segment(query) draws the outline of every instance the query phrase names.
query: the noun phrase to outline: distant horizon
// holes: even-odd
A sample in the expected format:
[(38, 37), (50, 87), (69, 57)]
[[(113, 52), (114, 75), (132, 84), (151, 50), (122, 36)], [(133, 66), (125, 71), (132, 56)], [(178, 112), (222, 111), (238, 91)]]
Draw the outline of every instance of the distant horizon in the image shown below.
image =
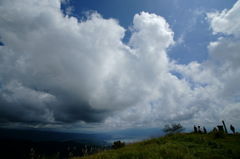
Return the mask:
[[(103, 133), (104, 134), (118, 132), (129, 130), (147, 130), (145, 131), (154, 130), (159, 130), (159, 134), (166, 134), (161, 130), (165, 127), (159, 128), (161, 127), (153, 127), (149, 128), (145, 127), (136, 127), (120, 129), (113, 129), (104, 131), (88, 130), (63, 130), (49, 129), (41, 128), (43, 129), (33, 128), (28, 128), (30, 127), (22, 128), (14, 128), (0, 127), (0, 129), (4, 129), (19, 130), (25, 130), (42, 131), (56, 132), (65, 133), (78, 133), (95, 134), (99, 134)], [(222, 125), (223, 126), (222, 124), (219, 124), (215, 126), (211, 128), (203, 125), (203, 126), (201, 126), (200, 126), (202, 130), (204, 126), (207, 130), (207, 132), (213, 131), (214, 127), (218, 129), (218, 125)], [(189, 133), (194, 131), (194, 125), (191, 127), (183, 127), (186, 129), (183, 132)], [(228, 133), (232, 133), (232, 132), (229, 127), (226, 126)], [(235, 132), (238, 132), (238, 129), (235, 129)], [(200, 125), (195, 125), (198, 126)]]

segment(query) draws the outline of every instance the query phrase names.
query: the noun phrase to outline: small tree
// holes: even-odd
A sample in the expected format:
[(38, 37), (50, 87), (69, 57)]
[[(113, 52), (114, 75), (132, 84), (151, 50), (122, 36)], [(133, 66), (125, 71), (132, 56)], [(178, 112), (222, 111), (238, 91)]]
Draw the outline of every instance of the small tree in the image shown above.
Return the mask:
[(119, 139), (119, 141), (115, 141), (114, 143), (115, 144), (111, 146), (115, 149), (117, 149), (121, 148), (125, 146), (125, 142), (121, 142)]
[(164, 131), (166, 133), (179, 133), (185, 130), (185, 129), (179, 122), (178, 124), (175, 123), (171, 124), (171, 126), (167, 125), (169, 124), (165, 125), (165, 127), (161, 130)]

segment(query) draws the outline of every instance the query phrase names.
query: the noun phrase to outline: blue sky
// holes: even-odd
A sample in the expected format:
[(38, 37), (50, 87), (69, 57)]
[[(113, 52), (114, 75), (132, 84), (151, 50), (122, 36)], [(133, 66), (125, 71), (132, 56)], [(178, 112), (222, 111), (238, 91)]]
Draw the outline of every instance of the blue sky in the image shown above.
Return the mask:
[(232, 123), (239, 130), (240, 100), (240, 67), (239, 63), (240, 59), (239, 49), (240, 39), (240, 1), (234, 0), (190, 0), (171, 0), (167, 1), (155, 0), (131, 0), (127, 1), (113, 0), (89, 1), (81, 0), (48, 0), (42, 1), (34, 0), (30, 2), (23, 0), (0, 0), (0, 97), (0, 126), (12, 128), (32, 128), (71, 131), (79, 131), (83, 130), (94, 131), (102, 131), (140, 127), (159, 127), (176, 122), (190, 128), (194, 125), (200, 125), (211, 129), (224, 120), (228, 127)]
[[(113, 18), (118, 20), (120, 25), (127, 29), (131, 26), (134, 15), (143, 11), (156, 14), (164, 17), (174, 32), (174, 40), (177, 41), (181, 39), (184, 41), (181, 45), (176, 46), (170, 50), (169, 49), (168, 55), (172, 58), (183, 64), (186, 64), (192, 61), (196, 61), (201, 62), (207, 59), (208, 56), (207, 51), (207, 46), (211, 40), (216, 40), (217, 36), (212, 35), (212, 33), (206, 20), (206, 12), (211, 12), (216, 10), (220, 11), (226, 9), (230, 9), (237, 0), (213, 0), (209, 2), (208, 0), (200, 1), (196, 0), (190, 1), (168, 0), (170, 1), (154, 0), (147, 1), (145, 0), (141, 0), (121, 1), (117, 0), (93, 1), (95, 0), (86, 1), (82, 0), (78, 1), (73, 0), (71, 1), (67, 1), (67, 3), (62, 5), (63, 10), (67, 7), (72, 7), (72, 15), (78, 17), (82, 18), (84, 15), (81, 13), (88, 11), (96, 11), (103, 16), (104, 19)], [(123, 41), (127, 43), (131, 34), (128, 30), (126, 30), (126, 34)]]

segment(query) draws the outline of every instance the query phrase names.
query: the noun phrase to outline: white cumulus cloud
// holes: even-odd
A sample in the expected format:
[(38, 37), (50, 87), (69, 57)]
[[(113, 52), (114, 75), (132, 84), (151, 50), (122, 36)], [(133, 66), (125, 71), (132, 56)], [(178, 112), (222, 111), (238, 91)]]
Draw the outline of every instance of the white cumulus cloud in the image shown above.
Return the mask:
[(219, 33), (230, 34), (234, 34), (235, 36), (239, 36), (240, 30), (240, 24), (237, 22), (240, 21), (240, 16), (239, 18), (240, 10), (240, 1), (237, 1), (233, 7), (229, 11), (227, 10), (226, 9), (221, 12), (217, 11), (218, 12), (207, 13), (209, 21), (210, 19), (211, 26), (213, 30), (213, 34)]
[[(128, 127), (145, 125), (152, 126), (169, 122), (185, 122), (185, 124), (191, 124), (195, 122), (212, 124), (218, 122), (223, 118), (234, 123), (238, 123), (240, 86), (238, 81), (240, 77), (239, 54), (239, 40), (235, 37), (239, 36), (239, 22), (235, 20), (239, 17), (234, 13), (239, 12), (238, 1), (231, 10), (220, 13), (208, 13), (209, 22), (214, 33), (221, 32), (227, 34), (235, 34), (233, 38), (223, 38), (209, 44), (209, 59), (202, 63), (192, 62), (187, 65), (181, 65), (168, 57), (167, 48), (175, 43), (173, 39), (174, 33), (164, 18), (158, 15), (142, 12), (133, 16), (132, 34), (128, 44), (121, 43), (125, 33), (125, 29), (119, 25), (118, 21), (114, 19), (105, 19), (96, 12), (87, 15), (86, 20), (81, 20), (62, 13), (60, 3), (66, 3), (67, 1), (58, 0), (44, 1), (33, 0), (30, 2), (26, 0), (21, 1), (15, 0), (0, 0), (0, 33), (1, 41), (4, 45), (0, 47), (0, 123), (5, 124), (42, 125), (48, 128), (50, 124), (54, 127), (85, 126), (89, 125), (95, 127), (94, 123), (101, 123), (103, 127)], [(219, 18), (221, 22), (229, 21), (224, 25), (227, 28), (219, 28)], [(234, 115), (228, 117), (233, 111)]]

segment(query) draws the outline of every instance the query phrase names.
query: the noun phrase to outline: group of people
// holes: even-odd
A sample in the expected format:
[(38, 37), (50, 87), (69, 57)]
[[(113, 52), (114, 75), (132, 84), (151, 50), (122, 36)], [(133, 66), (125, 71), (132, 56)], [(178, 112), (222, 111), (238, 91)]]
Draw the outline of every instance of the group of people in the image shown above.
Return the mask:
[(194, 132), (197, 133), (204, 133), (202, 132), (207, 133), (207, 131), (205, 127), (203, 125), (203, 132), (200, 126), (196, 127), (194, 124)]
[[(200, 133), (200, 134), (204, 132), (205, 133), (207, 133), (207, 131), (205, 127), (203, 127), (203, 132), (200, 126), (196, 127), (194, 124), (194, 132), (196, 133)], [(231, 131), (235, 134), (235, 129), (231, 124), (230, 127)]]

